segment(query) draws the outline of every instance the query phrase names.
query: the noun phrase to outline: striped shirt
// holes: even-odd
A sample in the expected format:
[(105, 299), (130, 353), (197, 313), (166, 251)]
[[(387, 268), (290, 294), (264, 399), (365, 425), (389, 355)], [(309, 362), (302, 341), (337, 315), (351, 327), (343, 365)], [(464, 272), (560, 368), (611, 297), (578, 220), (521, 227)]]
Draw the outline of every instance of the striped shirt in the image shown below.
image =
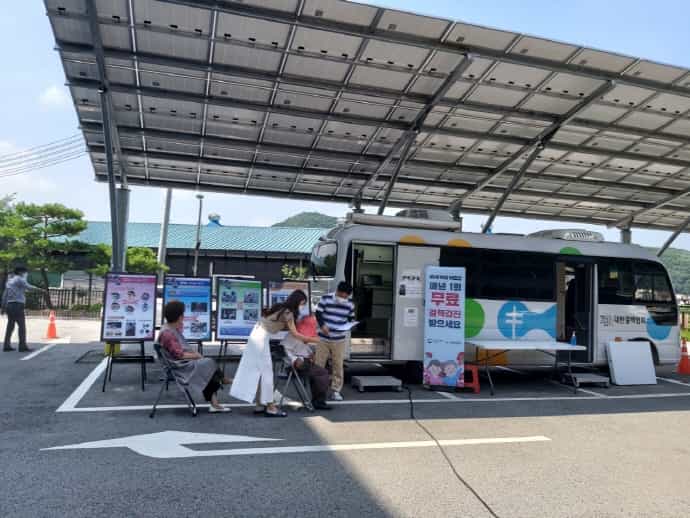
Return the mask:
[(354, 319), (354, 303), (349, 299), (344, 303), (338, 302), (334, 293), (323, 295), (318, 305), (315, 313), (320, 326), (326, 325), (331, 329), (330, 334), (327, 335), (319, 329), (319, 336), (323, 339), (329, 341), (339, 341), (346, 338), (346, 332), (340, 331), (334, 329), (342, 326)]

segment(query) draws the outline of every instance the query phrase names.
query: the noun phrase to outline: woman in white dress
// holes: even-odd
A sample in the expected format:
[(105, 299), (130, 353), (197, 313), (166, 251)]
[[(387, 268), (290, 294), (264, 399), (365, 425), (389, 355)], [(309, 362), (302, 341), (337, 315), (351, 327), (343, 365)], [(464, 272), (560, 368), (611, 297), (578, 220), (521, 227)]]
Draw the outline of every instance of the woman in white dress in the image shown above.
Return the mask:
[(269, 309), (255, 326), (250, 335), (241, 359), (230, 390), (230, 395), (237, 399), (248, 402), (256, 402), (257, 407), (255, 412), (262, 413), (268, 417), (286, 417), (286, 413), (280, 410), (273, 400), (274, 387), (273, 378), (273, 369), (270, 351), (270, 335), (286, 330), (297, 339), (307, 343), (319, 343), (318, 337), (308, 337), (301, 334), (296, 330), (295, 322), (299, 315), (309, 315), (308, 298), (302, 290), (296, 290), (282, 303), (276, 304)]

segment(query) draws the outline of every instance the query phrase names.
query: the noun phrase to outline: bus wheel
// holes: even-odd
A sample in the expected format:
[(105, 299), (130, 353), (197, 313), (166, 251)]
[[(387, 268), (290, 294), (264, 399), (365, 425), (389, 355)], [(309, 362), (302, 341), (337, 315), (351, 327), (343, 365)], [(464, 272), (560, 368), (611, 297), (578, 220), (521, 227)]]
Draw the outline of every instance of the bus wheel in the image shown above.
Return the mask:
[(423, 362), (417, 361), (409, 361), (405, 363), (404, 369), (402, 374), (403, 382), (407, 384), (418, 385), (423, 382)]

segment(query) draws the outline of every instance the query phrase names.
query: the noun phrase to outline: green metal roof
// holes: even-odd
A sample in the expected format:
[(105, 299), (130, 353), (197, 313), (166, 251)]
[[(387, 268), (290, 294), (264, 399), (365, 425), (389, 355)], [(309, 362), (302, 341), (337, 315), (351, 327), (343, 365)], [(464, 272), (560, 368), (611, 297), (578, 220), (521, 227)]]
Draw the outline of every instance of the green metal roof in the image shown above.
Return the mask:
[[(250, 252), (309, 254), (313, 246), (327, 229), (313, 228), (279, 227), (204, 226), (201, 227), (201, 250), (220, 250)], [(129, 223), (127, 229), (127, 245), (154, 248), (158, 247), (160, 235), (160, 223)], [(191, 249), (195, 248), (196, 225), (182, 224), (169, 224), (167, 248), (172, 249)], [(111, 244), (111, 230), (109, 222), (89, 222), (87, 228), (78, 236), (79, 240), (91, 244)]]

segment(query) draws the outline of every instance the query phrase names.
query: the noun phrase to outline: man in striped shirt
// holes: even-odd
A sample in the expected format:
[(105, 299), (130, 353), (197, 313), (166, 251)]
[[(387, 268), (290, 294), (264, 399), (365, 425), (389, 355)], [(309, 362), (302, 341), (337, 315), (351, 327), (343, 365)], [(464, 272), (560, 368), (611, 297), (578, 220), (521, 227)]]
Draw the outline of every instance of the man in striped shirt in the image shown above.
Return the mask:
[(317, 347), (314, 360), (316, 365), (324, 368), (330, 356), (332, 362), (331, 393), (331, 400), (339, 401), (343, 399), (341, 392), (344, 380), (343, 365), (346, 346), (347, 332), (340, 329), (354, 319), (354, 305), (350, 298), (352, 293), (352, 288), (347, 282), (341, 282), (338, 286), (336, 292), (322, 296), (315, 313), (319, 326), (319, 336), (321, 340)]

